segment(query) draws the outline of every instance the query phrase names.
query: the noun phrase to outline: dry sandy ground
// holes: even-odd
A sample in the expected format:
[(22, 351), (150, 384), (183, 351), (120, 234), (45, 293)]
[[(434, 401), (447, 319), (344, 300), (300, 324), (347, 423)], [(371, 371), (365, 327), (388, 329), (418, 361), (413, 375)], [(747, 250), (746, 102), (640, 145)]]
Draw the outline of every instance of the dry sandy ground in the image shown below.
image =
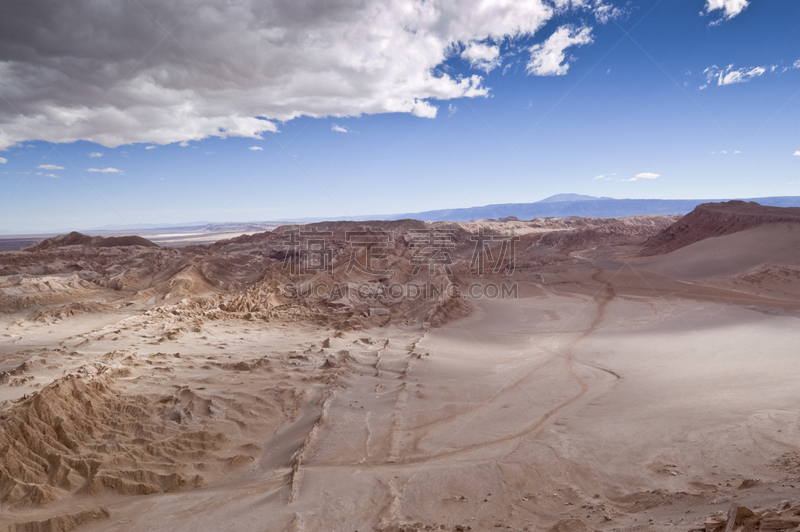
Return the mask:
[[(10, 453), (8, 411), (29, 407), (26, 424), (14, 437), (33, 437), (38, 423), (56, 416), (69, 420), (76, 403), (87, 413), (86, 427), (66, 424), (60, 434), (43, 429), (38, 439), (54, 439), (48, 450), (16, 460), (28, 464), (27, 483), (53, 486), (32, 494), (22, 488), (1, 504), (0, 527), (67, 515), (52, 528), (90, 530), (260, 530), (329, 531), (406, 530), (536, 530), (578, 531), (605, 530), (688, 530), (702, 526), (704, 517), (737, 501), (754, 508), (800, 497), (800, 380), (797, 278), (765, 287), (743, 278), (761, 270), (796, 266), (796, 228), (779, 227), (767, 235), (762, 228), (702, 241), (665, 256), (620, 260), (620, 250), (593, 249), (576, 254), (576, 261), (548, 269), (522, 283), (519, 300), (479, 300), (472, 315), (435, 329), (399, 325), (341, 332), (311, 324), (226, 319), (199, 321), (176, 305), (150, 311), (90, 313), (51, 322), (31, 322), (16, 315), (0, 316), (0, 371), (18, 368), (0, 388), (0, 407), (7, 417), (1, 426), (0, 481)], [(723, 256), (726, 266), (714, 277), (711, 249), (730, 250), (733, 237), (740, 249), (749, 250), (767, 238), (783, 251), (765, 266), (749, 253)], [(43, 412), (24, 398), (66, 375)], [(57, 446), (71, 471), (64, 482), (53, 480), (52, 460)]]

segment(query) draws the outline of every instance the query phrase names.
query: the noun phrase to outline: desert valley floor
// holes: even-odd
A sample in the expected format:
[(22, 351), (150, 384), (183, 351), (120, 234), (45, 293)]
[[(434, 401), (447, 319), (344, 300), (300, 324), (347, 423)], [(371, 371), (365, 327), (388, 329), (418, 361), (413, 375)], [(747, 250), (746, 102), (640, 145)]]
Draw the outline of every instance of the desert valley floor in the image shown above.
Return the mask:
[[(732, 203), (702, 206), (685, 217), (640, 217), (620, 220), (506, 221), (434, 225), (452, 232), (453, 273), (436, 272), (425, 280), (517, 282), (517, 297), (425, 301), (289, 300), (279, 287), (286, 278), (283, 230), (179, 250), (125, 242), (52, 239), (32, 248), (0, 255), (0, 530), (290, 530), (294, 531), (543, 530), (562, 532), (604, 530), (722, 530), (732, 501), (754, 511), (735, 519), (739, 529), (783, 530), (800, 526), (800, 215), (793, 210)], [(471, 236), (480, 231), (519, 235), (514, 274), (470, 274)], [(348, 252), (341, 234), (348, 222), (317, 225), (333, 233), (333, 279), (344, 280)], [(413, 253), (406, 240), (395, 238), (389, 253), (404, 283), (413, 277), (402, 267)], [(380, 231), (406, 231), (406, 222), (380, 222)]]

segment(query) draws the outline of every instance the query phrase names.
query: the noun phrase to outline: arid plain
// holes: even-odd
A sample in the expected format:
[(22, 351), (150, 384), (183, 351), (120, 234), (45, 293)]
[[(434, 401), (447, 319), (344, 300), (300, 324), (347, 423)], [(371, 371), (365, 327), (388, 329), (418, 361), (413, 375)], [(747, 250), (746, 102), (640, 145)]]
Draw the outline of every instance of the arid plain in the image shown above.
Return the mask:
[(800, 210), (732, 202), (702, 205), (685, 217), (646, 216), (616, 219), (555, 219), (480, 221), (467, 223), (337, 222), (287, 227), (203, 246), (160, 247), (136, 237), (107, 240), (71, 234), (0, 256), (0, 530), (292, 530), (296, 531), (541, 530), (723, 530), (732, 501), (756, 512), (735, 522), (740, 529), (780, 530), (799, 526), (800, 446), (800, 326)]

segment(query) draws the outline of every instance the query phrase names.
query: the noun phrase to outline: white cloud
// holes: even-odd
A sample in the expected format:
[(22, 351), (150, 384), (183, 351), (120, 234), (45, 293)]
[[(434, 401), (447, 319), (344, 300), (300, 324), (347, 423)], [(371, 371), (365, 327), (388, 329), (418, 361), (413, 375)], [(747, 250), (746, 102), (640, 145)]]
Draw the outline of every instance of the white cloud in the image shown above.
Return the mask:
[(46, 176), (54, 179), (60, 179), (61, 177), (55, 174), (51, 174), (46, 174)]
[(602, 0), (552, 0), (558, 14), (563, 14), (570, 10), (581, 11), (593, 11), (598, 22), (604, 24), (628, 14), (630, 9), (611, 6), (613, 5), (604, 4)]
[[(423, 117), (436, 117), (436, 101), (487, 96), (489, 89), (480, 75), (454, 76), (441, 66), (463, 47), (470, 50), (465, 59), (489, 69), (494, 49), (506, 40), (535, 37), (563, 9), (580, 10), (602, 20), (609, 16), (609, 8), (597, 0), (529, 0), (517, 2), (509, 0), (386, 0), (382, 2), (311, 0), (297, 4), (280, 0), (249, 2), (206, 0), (198, 7), (196, 0), (122, 2), (98, 15), (96, 0), (51, 1), (8, 2), (0, 22), (0, 91), (11, 105), (0, 107), (0, 150), (30, 139), (58, 142), (91, 141), (110, 148), (135, 142), (158, 145), (217, 137), (260, 138), (263, 133), (277, 131), (278, 124), (297, 117), (356, 116), (381, 113), (409, 113)], [(564, 73), (567, 67), (545, 61), (567, 47), (588, 42), (588, 29), (573, 35), (562, 27), (537, 56), (543, 61), (530, 67), (532, 72)], [(475, 43), (493, 43), (481, 51)]]
[(599, 176), (595, 176), (594, 179), (597, 180), (601, 179), (605, 179), (605, 175), (597, 175)]
[(97, 152), (92, 152), (87, 155), (91, 158), (98, 158), (103, 157), (103, 153)]
[(628, 14), (628, 10), (619, 8), (606, 4), (599, 3), (595, 9), (595, 18), (602, 24), (606, 24), (611, 21), (622, 17)]
[(248, 148), (248, 149), (252, 151), (263, 151), (263, 148), (258, 146), (252, 146)]
[(114, 173), (119, 174), (123, 173), (123, 171), (119, 169), (111, 167), (107, 167), (105, 168), (88, 168), (87, 170), (88, 172), (99, 173)]
[(65, 168), (61, 166), (49, 164), (45, 164), (43, 165), (39, 165), (38, 167), (39, 169), (50, 170), (64, 170)]
[(339, 125), (334, 123), (331, 129), (335, 132), (346, 133), (349, 131), (348, 128)]
[(427, 102), (421, 100), (417, 100), (414, 105), (411, 112), (413, 115), (424, 118), (435, 118), (437, 113), (438, 107), (434, 106)]
[[(758, 66), (735, 69), (730, 64), (726, 69), (721, 69), (714, 65), (703, 71), (709, 84), (715, 84), (719, 86), (724, 86), (733, 84), (746, 82), (767, 72), (767, 67)], [(701, 89), (706, 87), (704, 85)]]
[(592, 43), (591, 28), (587, 27), (576, 28), (572, 26), (561, 26), (546, 41), (531, 48), (531, 58), (527, 65), (526, 69), (529, 74), (541, 76), (560, 75), (565, 75), (569, 68), (569, 61), (566, 57), (565, 50), (570, 47)]
[(8, 159), (1, 157), (0, 158), (0, 164), (6, 164), (8, 161)]
[(458, 107), (453, 104), (449, 104), (448, 107), (448, 116), (452, 116), (458, 111)]
[(492, 45), (475, 42), (471, 42), (463, 51), (460, 56), (474, 68), (489, 72), (500, 65), (502, 61), (500, 53), (500, 47), (497, 45)]
[(720, 24), (724, 20), (729, 20), (741, 13), (749, 4), (749, 0), (707, 0), (705, 10), (705, 14), (709, 14), (714, 11), (718, 10), (722, 10), (722, 18), (711, 23), (712, 26)]
[(157, 146), (151, 145), (145, 147), (145, 150), (151, 150), (156, 149)]
[(795, 152), (793, 155), (796, 156), (800, 156), (800, 150), (796, 151)]
[(660, 174), (646, 172), (638, 174), (634, 177), (626, 179), (621, 179), (618, 181), (625, 182), (632, 182), (637, 181), (641, 179), (645, 179), (652, 180), (660, 177)]

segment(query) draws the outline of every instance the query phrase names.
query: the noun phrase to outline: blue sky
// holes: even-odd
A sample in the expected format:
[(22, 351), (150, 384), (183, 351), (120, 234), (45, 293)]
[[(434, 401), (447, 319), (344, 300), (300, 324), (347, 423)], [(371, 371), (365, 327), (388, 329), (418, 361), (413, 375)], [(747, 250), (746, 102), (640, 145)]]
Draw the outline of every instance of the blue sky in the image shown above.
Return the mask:
[[(219, 41), (232, 55), (216, 54), (191, 39), (202, 19), (196, 10), (187, 19), (186, 33), (168, 35), (160, 49), (148, 32), (170, 27), (170, 13), (148, 15), (129, 34), (107, 36), (131, 57), (114, 57), (115, 49), (101, 56), (77, 45), (71, 56), (84, 53), (93, 70), (70, 69), (55, 58), (61, 46), (59, 29), (26, 13), (12, 13), (23, 28), (26, 22), (53, 29), (51, 38), (25, 43), (28, 53), (18, 53), (7, 35), (0, 48), (0, 147), (0, 233), (85, 229), (111, 224), (276, 220), (307, 217), (342, 217), (533, 201), (564, 192), (624, 198), (710, 198), (800, 195), (800, 3), (792, 0), (669, 0), (570, 4), (561, 0), (559, 5), (543, 2), (544, 15), (524, 26), (498, 16), (496, 25), (483, 28), (474, 18), (420, 11), (398, 38), (388, 12), (382, 45), (358, 60), (359, 51), (373, 45), (352, 13), (286, 15), (285, 28), (321, 27), (349, 47), (327, 63), (305, 65), (304, 42), (237, 55), (236, 42)], [(122, 97), (116, 92), (134, 79), (147, 81)], [(397, 1), (398, 20), (415, 4)], [(92, 20), (92, 11), (71, 15)], [(108, 18), (98, 17), (94, 25), (109, 25)], [(136, 52), (147, 58), (137, 66)], [(285, 52), (286, 64), (274, 61)]]

